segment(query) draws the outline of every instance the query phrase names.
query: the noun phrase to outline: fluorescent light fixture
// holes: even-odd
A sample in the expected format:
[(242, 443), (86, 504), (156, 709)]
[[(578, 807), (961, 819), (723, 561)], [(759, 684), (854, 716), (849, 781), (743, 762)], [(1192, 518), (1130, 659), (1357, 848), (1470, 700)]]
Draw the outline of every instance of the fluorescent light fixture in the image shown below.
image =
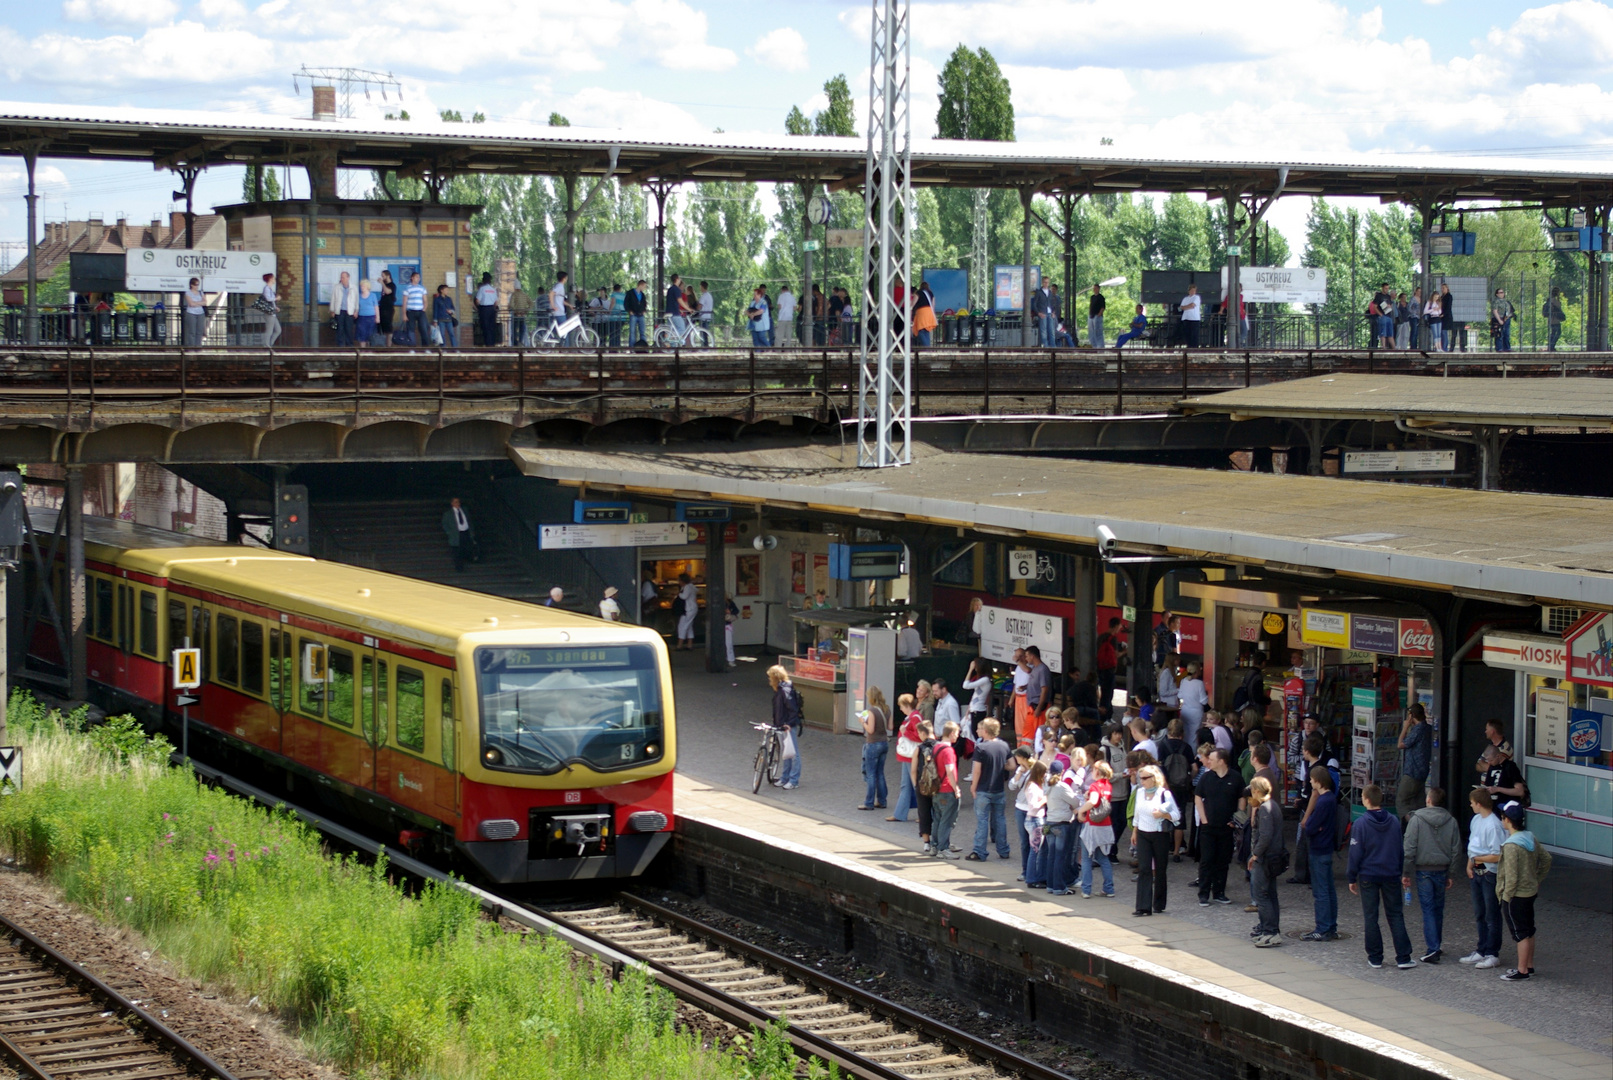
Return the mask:
[(342, 161), (343, 167), (375, 167), (384, 168), (401, 166), (404, 162), (400, 159), (362, 159), (350, 158)]
[(1486, 590), (1458, 587), (1454, 587), (1451, 591), (1453, 595), (1467, 599), (1501, 604), (1511, 606), (1530, 607), (1536, 603), (1530, 598)]
[(105, 156), (149, 158), (153, 155), (153, 151), (149, 149), (134, 149), (91, 147), (87, 152), (93, 156)]

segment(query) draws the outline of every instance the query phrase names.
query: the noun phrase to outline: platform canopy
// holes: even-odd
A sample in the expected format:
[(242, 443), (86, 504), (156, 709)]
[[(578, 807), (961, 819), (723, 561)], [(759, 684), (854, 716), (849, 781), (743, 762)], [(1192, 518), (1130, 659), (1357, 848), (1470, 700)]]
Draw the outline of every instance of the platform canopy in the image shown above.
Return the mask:
[(1613, 430), (1613, 380), (1581, 377), (1479, 378), (1447, 378), (1405, 375), (1330, 374), (1184, 399), (1178, 406), (1188, 415), (1221, 414), (1236, 420), (1263, 418), (1405, 421), (1409, 427), (1488, 425), (1506, 427), (1581, 427), (1598, 430)]
[[(400, 175), (438, 178), (458, 174), (604, 175), (616, 160), (615, 176), (625, 181), (815, 181), (834, 187), (854, 187), (863, 180), (865, 147), (863, 139), (736, 133), (674, 137), (648, 130), (606, 130), (507, 122), (477, 124), (300, 119), (239, 113), (0, 102), (0, 152), (18, 154), (31, 150), (43, 157), (146, 161), (157, 167), (322, 161), (342, 167), (396, 170)], [(1143, 156), (1082, 152), (1068, 143), (1003, 143), (921, 139), (913, 144), (913, 183), (960, 187), (1031, 187), (1043, 191), (1106, 193), (1131, 191), (1272, 194), (1281, 182), (1285, 195), (1374, 196), (1386, 201), (1516, 200), (1553, 206), (1597, 206), (1613, 200), (1613, 165), (1523, 158), (1463, 157), (1442, 154), (1297, 156), (1263, 159), (1210, 154)]]

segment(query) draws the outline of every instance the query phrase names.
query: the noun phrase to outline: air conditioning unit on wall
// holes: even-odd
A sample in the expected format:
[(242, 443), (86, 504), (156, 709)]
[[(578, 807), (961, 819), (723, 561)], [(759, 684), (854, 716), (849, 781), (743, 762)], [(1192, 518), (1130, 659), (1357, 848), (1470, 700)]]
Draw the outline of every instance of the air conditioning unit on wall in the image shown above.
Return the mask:
[(1563, 632), (1584, 614), (1584, 610), (1570, 607), (1542, 605), (1542, 617), (1541, 624), (1542, 632), (1554, 636), (1561, 636)]

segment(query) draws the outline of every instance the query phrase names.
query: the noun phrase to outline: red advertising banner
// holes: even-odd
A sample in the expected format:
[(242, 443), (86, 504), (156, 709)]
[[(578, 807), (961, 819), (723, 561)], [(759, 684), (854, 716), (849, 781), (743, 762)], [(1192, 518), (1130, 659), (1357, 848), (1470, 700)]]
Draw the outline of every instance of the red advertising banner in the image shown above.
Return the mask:
[(1432, 626), (1426, 619), (1398, 619), (1398, 656), (1433, 658), (1435, 638)]

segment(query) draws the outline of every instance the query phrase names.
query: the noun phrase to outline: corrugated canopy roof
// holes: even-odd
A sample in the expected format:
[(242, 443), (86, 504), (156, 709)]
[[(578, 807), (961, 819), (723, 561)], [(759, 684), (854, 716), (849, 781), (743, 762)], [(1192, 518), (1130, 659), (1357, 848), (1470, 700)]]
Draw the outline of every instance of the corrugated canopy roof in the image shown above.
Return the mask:
[[(810, 179), (848, 186), (861, 184), (865, 147), (862, 139), (739, 133), (670, 137), (658, 132), (559, 128), (510, 122), (477, 124), (294, 119), (250, 114), (0, 102), (0, 151), (14, 154), (31, 145), (43, 156), (153, 161), (160, 168), (183, 162), (215, 164), (268, 163), (332, 155), (342, 167), (395, 169), (406, 175), (502, 172), (528, 174), (604, 174), (612, 148), (619, 148), (618, 175), (625, 179), (794, 181)], [(1606, 202), (1613, 194), (1613, 166), (1532, 159), (1339, 155), (1252, 159), (1213, 154), (1138, 156), (1077, 152), (1069, 144), (999, 143), (920, 139), (913, 143), (913, 176), (915, 183), (971, 187), (1035, 186), (1047, 191), (1272, 192), (1280, 169), (1287, 169), (1287, 193), (1378, 196), (1386, 200), (1522, 199), (1574, 206)]]
[(1339, 374), (1313, 377), (1185, 399), (1178, 406), (1188, 414), (1229, 414), (1235, 418), (1274, 417), (1377, 420), (1460, 425), (1613, 427), (1613, 380), (1587, 377), (1449, 378), (1402, 375)]
[(864, 518), (868, 522), (936, 524), (1009, 540), (1046, 538), (1094, 547), (1100, 522), (1113, 530), (1123, 547), (1253, 564), (1273, 563), (1335, 571), (1340, 577), (1384, 581), (1417, 587), (1459, 588), (1613, 608), (1613, 507), (1607, 500), (1072, 460), (1035, 460), (923, 450), (909, 467), (857, 470), (855, 444), (839, 455), (838, 448), (799, 447), (721, 452), (671, 451), (604, 452), (553, 448), (511, 448), (512, 457), (527, 475), (678, 499), (709, 499)]

